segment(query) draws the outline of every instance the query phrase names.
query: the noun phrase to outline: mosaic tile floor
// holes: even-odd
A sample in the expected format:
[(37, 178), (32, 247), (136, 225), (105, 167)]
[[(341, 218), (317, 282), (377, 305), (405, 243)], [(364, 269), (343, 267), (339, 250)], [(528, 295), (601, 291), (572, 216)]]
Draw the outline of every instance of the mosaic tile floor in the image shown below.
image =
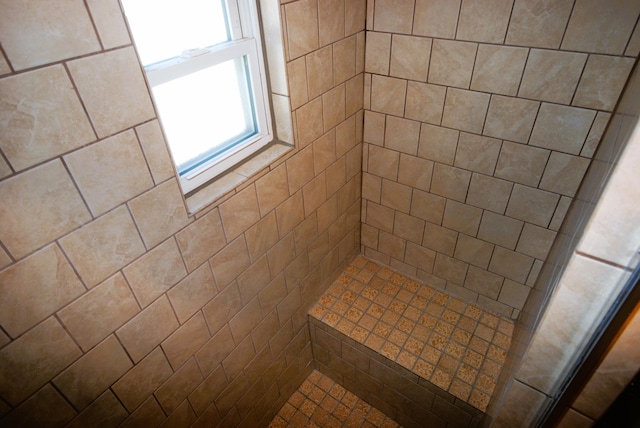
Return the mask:
[(328, 427), (358, 427), (371, 428), (375, 427), (392, 428), (400, 427), (397, 423), (385, 416), (382, 412), (368, 404), (326, 376), (314, 370), (283, 406), (270, 424), (269, 428)]
[(310, 311), (310, 315), (399, 364), (435, 385), (482, 411), (486, 410), (507, 354), (514, 326), (512, 321), (477, 305), (468, 303), (378, 264), (360, 255), (349, 265)]

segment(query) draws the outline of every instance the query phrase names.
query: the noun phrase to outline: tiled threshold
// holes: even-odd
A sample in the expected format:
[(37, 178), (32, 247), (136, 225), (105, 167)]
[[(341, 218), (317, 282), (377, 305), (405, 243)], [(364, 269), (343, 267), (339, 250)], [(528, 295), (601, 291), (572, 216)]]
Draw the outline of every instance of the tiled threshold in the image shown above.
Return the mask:
[[(448, 423), (448, 416), (458, 421), (447, 426), (477, 426), (489, 404), (510, 345), (514, 322), (497, 314), (461, 300), (374, 262), (360, 255), (346, 268), (309, 312), (312, 341), (317, 366), (348, 389), (363, 394), (358, 394), (393, 418), (404, 412), (413, 413), (411, 421), (425, 420)], [(386, 401), (402, 402), (387, 406)], [(405, 425), (399, 417), (398, 422)]]

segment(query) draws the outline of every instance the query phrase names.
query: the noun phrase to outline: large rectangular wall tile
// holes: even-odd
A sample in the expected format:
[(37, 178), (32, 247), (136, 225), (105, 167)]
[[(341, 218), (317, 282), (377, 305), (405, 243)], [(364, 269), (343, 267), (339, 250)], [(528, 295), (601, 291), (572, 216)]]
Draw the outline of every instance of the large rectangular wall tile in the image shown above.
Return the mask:
[(158, 120), (154, 120), (136, 127), (136, 132), (155, 183), (158, 184), (175, 175), (175, 170), (170, 157), (167, 144), (166, 143)]
[[(574, 3), (573, 0), (524, 0), (515, 2), (509, 24), (506, 43), (513, 45), (546, 48), (559, 48)], [(546, 13), (541, 13), (542, 9)]]
[(194, 357), (192, 358), (178, 370), (157, 390), (155, 394), (164, 410), (168, 413), (173, 412), (187, 396), (203, 379)]
[(73, 428), (79, 428), (101, 424), (108, 426), (118, 426), (128, 415), (126, 410), (110, 390), (107, 390), (100, 396), (69, 424), (68, 427)]
[(170, 290), (167, 294), (180, 323), (184, 322), (200, 309), (218, 293), (208, 264), (203, 264), (174, 287)]
[(197, 350), (201, 348), (210, 338), (208, 329), (202, 313), (198, 312), (195, 316), (185, 323), (162, 343), (162, 347), (172, 367), (176, 369), (186, 362), (188, 358), (195, 354)]
[(25, 401), (6, 417), (1, 421), (8, 426), (38, 426), (44, 424), (53, 427), (64, 427), (77, 413), (65, 399), (49, 384), (47, 384), (35, 394)]
[[(11, 164), (16, 170), (20, 170), (93, 141), (95, 136), (87, 117), (63, 67), (57, 65), (0, 80), (0, 93), (4, 107), (0, 113), (0, 121), (11, 126), (5, 126), (0, 137), (0, 146)], [(6, 11), (2, 16), (7, 17), (10, 12)], [(5, 49), (9, 47), (3, 42)]]
[(449, 39), (454, 39), (458, 20), (458, 16), (461, 0), (417, 0), (415, 6), (413, 30), (413, 34), (417, 35)]
[(541, 104), (538, 102), (516, 98), (494, 95), (491, 99), (487, 115), (486, 123), (483, 131), (484, 135), (500, 138), (524, 144), (528, 142), (532, 130)]
[(181, 231), (176, 234), (176, 239), (188, 271), (192, 271), (225, 246), (226, 242), (223, 229), (222, 224), (218, 210), (213, 210), (197, 220)]
[(0, 208), (0, 221), (3, 226), (0, 230), (0, 238), (14, 256), (20, 258), (88, 221), (91, 217), (72, 181), (59, 159), (50, 162), (0, 182), (0, 199), (6, 202)]
[(553, 104), (543, 103), (541, 107), (532, 132), (529, 144), (540, 147), (546, 148), (576, 155), (580, 153), (596, 114), (594, 111), (585, 109)]
[(293, 59), (317, 49), (319, 45), (318, 26), (318, 17), (317, 0), (303, 0), (290, 4), (286, 5), (284, 9), (287, 28), (287, 40), (289, 51), (289, 57)]
[(471, 83), (471, 89), (481, 91), (513, 96), (517, 94), (518, 89), (528, 54), (528, 50), (524, 48), (520, 48), (480, 44), (477, 53), (475, 60), (473, 75)]
[(114, 0), (103, 1), (95, 0), (89, 0), (88, 5), (99, 36), (104, 47), (108, 49), (131, 43), (124, 17), (119, 6), (119, 3)]
[(60, 240), (60, 244), (85, 283), (91, 288), (144, 253), (144, 247), (129, 212), (123, 205), (86, 225)]
[(57, 245), (50, 245), (6, 269), (0, 273), (0, 325), (11, 335), (15, 337), (21, 334), (86, 291), (84, 287), (69, 264)]
[(375, 0), (375, 13), (373, 19), (373, 26), (374, 30), (379, 31), (406, 34), (410, 34), (412, 26), (414, 9), (414, 0)]
[(428, 83), (450, 86), (468, 89), (471, 81), (472, 73), (478, 45), (474, 43), (463, 42), (437, 39), (433, 41), (433, 45), (431, 51), (431, 62), (429, 70)]
[(493, 43), (503, 43), (505, 37), (513, 3), (513, 0), (463, 0), (462, 3), (456, 36), (457, 39)]
[(635, 60), (631, 58), (624, 58), (599, 55), (590, 55), (579, 83), (572, 105), (583, 107), (610, 111), (614, 108), (632, 69)]
[(486, 115), (490, 99), (489, 94), (478, 92), (450, 88), (447, 92), (442, 122), (442, 125), (447, 127), (480, 134), (482, 130)]

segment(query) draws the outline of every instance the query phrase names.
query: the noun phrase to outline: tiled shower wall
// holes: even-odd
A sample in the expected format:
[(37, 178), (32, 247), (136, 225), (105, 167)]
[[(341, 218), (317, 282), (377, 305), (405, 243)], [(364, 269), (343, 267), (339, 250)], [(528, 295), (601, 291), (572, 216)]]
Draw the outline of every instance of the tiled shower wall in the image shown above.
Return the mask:
[(514, 318), (518, 317), (597, 146), (640, 49), (640, 38), (635, 28), (640, 9), (640, 2), (581, 0), (542, 1), (526, 0), (376, 0), (368, 2), (365, 78), (365, 104), (362, 243), (365, 254), (458, 295)]
[(310, 371), (312, 359), (306, 313), (325, 281), (359, 250), (365, 1), (293, 1), (280, 6), (285, 25), (284, 46), (291, 78), (291, 105), (297, 148), (195, 216), (188, 216), (133, 46), (116, 0), (66, 0), (53, 2), (0, 1), (0, 95), (0, 178), (0, 424), (10, 426), (59, 426), (71, 421), (72, 426), (115, 425), (123, 421), (129, 426), (174, 425), (264, 426)]

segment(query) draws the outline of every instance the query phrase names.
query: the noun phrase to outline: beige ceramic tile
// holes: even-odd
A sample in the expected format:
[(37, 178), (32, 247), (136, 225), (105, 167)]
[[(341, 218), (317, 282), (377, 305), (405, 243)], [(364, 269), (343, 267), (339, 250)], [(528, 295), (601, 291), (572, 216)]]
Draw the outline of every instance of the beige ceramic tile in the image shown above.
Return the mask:
[(523, 228), (523, 222), (515, 219), (493, 213), (489, 211), (485, 211), (483, 215), (478, 234), (478, 238), (501, 246), (513, 250), (515, 248)]
[(494, 251), (489, 268), (490, 271), (520, 283), (524, 283), (533, 264), (533, 258), (497, 246)]
[(210, 259), (210, 262), (216, 282), (220, 288), (224, 288), (235, 278), (250, 265), (250, 261), (244, 236), (240, 236), (228, 245), (216, 255)]
[[(170, 413), (177, 409), (182, 401), (188, 396), (203, 379), (194, 357), (192, 358), (171, 376), (155, 393), (156, 397), (166, 413)], [(187, 402), (186, 407), (192, 412)], [(185, 426), (191, 425), (187, 423)]]
[(462, 3), (456, 36), (457, 39), (493, 43), (503, 43), (505, 38), (507, 27), (509, 23), (513, 0), (463, 0)]
[(291, 109), (296, 109), (307, 102), (309, 98), (308, 95), (307, 78), (306, 61), (306, 57), (301, 57), (292, 61), (287, 64), (288, 74), (288, 81), (291, 105)]
[(430, 187), (434, 163), (431, 161), (412, 156), (401, 154), (400, 159), (398, 177), (398, 182), (412, 187), (418, 189), (429, 191)]
[(246, 231), (245, 235), (247, 246), (251, 260), (255, 261), (256, 260), (267, 252), (278, 240), (278, 233), (275, 212), (272, 212)]
[(168, 237), (184, 227), (190, 222), (182, 196), (181, 192), (176, 180), (170, 180), (154, 188), (133, 200), (129, 202), (129, 206), (147, 248), (151, 248), (164, 240)]
[(287, 234), (295, 228), (298, 224), (304, 220), (304, 208), (302, 196), (302, 191), (298, 191), (293, 196), (289, 198), (281, 205), (276, 210), (276, 215), (279, 233), (281, 237)]
[(368, 171), (372, 174), (395, 181), (397, 180), (399, 163), (399, 153), (395, 151), (384, 148), (380, 148), (376, 146), (370, 146), (369, 148)]
[(314, 176), (313, 151), (312, 147), (308, 147), (299, 152), (287, 161), (286, 165), (287, 167), (287, 175), (289, 183), (289, 190), (290, 194), (294, 194), (296, 192), (304, 185), (310, 181)]
[(308, 96), (312, 99), (331, 89), (334, 83), (333, 72), (332, 49), (331, 45), (315, 51), (306, 56), (307, 83), (308, 87)]
[(152, 118), (155, 116), (154, 110), (137, 57), (132, 47), (127, 47), (98, 55), (87, 57), (69, 62), (68, 66), (72, 77), (93, 124), (99, 137), (105, 137)]
[(160, 424), (167, 418), (154, 397), (150, 397), (133, 412), (124, 422), (121, 426), (124, 428), (134, 428), (140, 426), (155, 426)]
[(66, 328), (83, 350), (87, 351), (138, 313), (140, 309), (123, 276), (118, 273), (93, 289), (57, 313)]
[[(493, 245), (480, 239), (476, 239), (463, 234), (459, 234), (454, 255), (455, 259), (457, 259), (484, 269), (486, 269), (489, 263), (493, 249)], [(479, 238), (482, 230), (482, 225), (479, 234)]]
[(0, 209), (0, 221), (3, 225), (0, 234), (2, 241), (13, 256), (20, 258), (51, 241), (83, 224), (90, 219), (90, 215), (60, 160), (55, 160), (0, 182), (0, 199), (5, 202)]
[(188, 321), (165, 340), (162, 343), (162, 347), (172, 367), (176, 370), (210, 339), (210, 335), (202, 313), (198, 312), (195, 316)]
[(456, 31), (460, 6), (460, 0), (416, 0), (414, 18), (413, 34), (417, 35), (449, 39), (454, 39)]
[(589, 165), (589, 159), (556, 152), (552, 152), (550, 157), (540, 184), (540, 188), (542, 189), (569, 196), (574, 196), (586, 172)]
[(466, 234), (470, 236), (476, 236), (477, 231), (479, 226), (482, 214), (482, 210), (468, 205), (451, 200), (447, 200), (447, 201), (442, 224), (443, 226)]
[(55, 245), (50, 245), (0, 272), (0, 293), (3, 297), (0, 302), (0, 323), (5, 331), (15, 338), (83, 293), (85, 289), (59, 248)]
[(318, 26), (318, 12), (316, 0), (303, 0), (290, 4), (288, 4), (284, 7), (287, 30), (287, 40), (289, 51), (289, 57), (293, 59), (317, 49), (319, 45)]
[(3, 248), (1, 249), (0, 250), (0, 269), (2, 269), (12, 263), (12, 260), (10, 256), (9, 256), (4, 248)]
[(368, 32), (365, 47), (366, 51), (365, 56), (365, 72), (385, 75), (389, 74), (391, 47), (391, 35), (386, 33), (372, 32)]
[(529, 139), (540, 106), (539, 102), (517, 98), (494, 95), (491, 99), (487, 115), (487, 118), (483, 133), (486, 135), (492, 136), (526, 144)]
[(322, 174), (318, 176), (303, 187), (303, 194), (305, 217), (307, 217), (321, 205), (326, 201), (326, 179), (324, 171)]
[(67, 427), (74, 428), (81, 428), (87, 426), (94, 426), (103, 423), (109, 423), (118, 424), (124, 420), (129, 415), (122, 405), (110, 390), (107, 390), (94, 401), (71, 422)]
[(388, 116), (386, 121), (385, 138), (384, 145), (386, 148), (416, 156), (417, 152), (420, 129), (420, 123), (416, 121), (399, 118), (392, 116)]
[(406, 34), (410, 34), (412, 27), (414, 8), (414, 0), (376, 0), (375, 5), (375, 11), (373, 25), (375, 31)]
[(570, 0), (525, 0), (515, 2), (510, 20), (506, 43), (521, 46), (547, 48), (557, 49), (560, 45), (574, 2)]
[[(493, 274), (484, 269), (481, 269), (474, 266), (470, 266), (468, 272), (464, 285), (465, 288), (471, 290), (480, 294), (480, 295), (489, 297), (494, 300), (498, 297), (504, 278), (501, 276)], [(482, 340), (483, 343), (487, 346), (486, 342)], [(470, 346), (473, 348), (473, 341)]]
[(418, 156), (423, 158), (450, 165), (453, 165), (456, 153), (457, 144), (459, 136), (459, 132), (454, 130), (432, 125), (422, 124), (418, 152)]
[(128, 211), (123, 205), (61, 239), (60, 244), (85, 283), (89, 287), (93, 287), (143, 254), (145, 250), (139, 235)]
[(611, 113), (598, 112), (591, 128), (588, 135), (580, 155), (585, 157), (592, 158), (598, 146), (611, 117)]
[(517, 246), (516, 251), (520, 253), (525, 254), (540, 260), (545, 260), (550, 249), (556, 237), (556, 232), (527, 223), (524, 227)]
[(43, 5), (33, 1), (19, 2), (3, 2), (3, 13), (0, 19), (0, 37), (3, 41), (3, 48), (14, 68), (20, 70), (98, 51), (100, 46), (90, 18), (85, 5), (81, 2), (70, 0), (66, 0), (58, 3)]
[(114, 0), (103, 1), (97, 0), (90, 0), (88, 4), (92, 17), (103, 46), (105, 49), (109, 49), (131, 43), (125, 21), (118, 1)]
[[(562, 49), (596, 53), (619, 55), (623, 53), (634, 27), (640, 11), (640, 4), (618, 1), (615, 5), (594, 0), (587, 0), (575, 4), (562, 44)], [(601, 36), (606, 33), (606, 37)]]
[(327, 167), (336, 161), (336, 133), (334, 128), (313, 143), (314, 169), (316, 175), (317, 175), (326, 170)]
[(394, 219), (394, 210), (369, 201), (367, 203), (365, 218), (365, 222), (371, 226), (388, 232), (392, 232)]
[(446, 92), (446, 88), (441, 86), (411, 81), (409, 81), (407, 88), (405, 115), (406, 118), (413, 119), (437, 125), (439, 125), (441, 121)]
[(344, 38), (345, 32), (345, 0), (329, 0), (318, 2), (318, 13), (319, 43), (321, 47)]
[(392, 38), (392, 45), (390, 63), (390, 75), (394, 77), (404, 78), (416, 81), (426, 82), (427, 78), (431, 48), (431, 38), (400, 35), (395, 34)]
[(205, 346), (204, 346), (195, 354), (198, 363), (202, 371), (205, 375), (209, 375), (209, 373), (219, 375), (218, 370), (214, 371), (218, 366), (221, 369), (220, 363), (224, 360), (235, 347), (229, 327), (226, 326), (212, 337)]
[(209, 265), (204, 264), (180, 282), (167, 293), (168, 297), (180, 323), (183, 323), (217, 294), (215, 286)]
[(0, 178), (4, 178), (12, 174), (14, 172), (5, 160), (3, 156), (1, 159), (0, 157)]
[(474, 173), (472, 176), (467, 197), (466, 203), (475, 206), (489, 210), (502, 214), (505, 212), (513, 186), (511, 182), (480, 174)]
[(366, 10), (367, 5), (365, 0), (354, 0), (350, 1), (345, 1), (345, 36), (347, 36), (365, 30)]
[[(82, 355), (81, 351), (68, 334), (55, 318), (51, 317), (46, 320), (0, 350), (0, 359), (4, 362), (0, 368), (0, 393), (9, 404), (16, 405), (25, 399), (70, 364)], [(32, 369), (37, 366), (37, 370)]]
[(547, 50), (531, 49), (518, 94), (519, 97), (565, 104), (570, 103), (575, 91), (587, 58), (586, 54), (570, 52), (566, 52)]
[(289, 195), (286, 166), (283, 164), (264, 177), (256, 181), (256, 191), (261, 214), (264, 215), (268, 213), (287, 199)]
[(226, 242), (219, 212), (217, 208), (197, 220), (176, 234), (176, 239), (188, 271), (192, 271), (206, 261), (218, 251), (225, 246)]
[(57, 65), (0, 80), (0, 92), (4, 107), (0, 113), (0, 120), (4, 124), (2, 135), (0, 135), (0, 145), (10, 164), (18, 171), (93, 141), (96, 137), (63, 66)]
[(422, 232), (424, 229), (425, 222), (423, 220), (398, 212), (395, 214), (394, 231), (394, 235), (406, 240), (411, 241), (417, 244), (421, 244), (423, 239)]
[(472, 78), (471, 83), (471, 89), (486, 92), (515, 96), (517, 92), (523, 72), (528, 53), (528, 49), (504, 46), (488, 45), (483, 44), (479, 45)]
[(473, 43), (435, 39), (431, 51), (431, 61), (428, 79), (429, 83), (465, 88), (469, 88), (477, 49), (477, 44)]
[(431, 188), (431, 193), (462, 202), (465, 200), (471, 176), (470, 172), (462, 169), (436, 163), (434, 167)]
[(480, 134), (482, 130), (490, 98), (489, 94), (450, 88), (447, 92), (443, 116), (442, 125), (447, 127)]
[(634, 64), (634, 60), (630, 58), (624, 58), (599, 55), (590, 55), (579, 83), (572, 105), (594, 109), (612, 111), (616, 104)]
[(522, 309), (530, 292), (530, 288), (526, 286), (508, 279), (506, 279), (500, 291), (498, 301), (517, 309)]
[(69, 400), (76, 408), (84, 409), (114, 382), (131, 368), (133, 364), (116, 338), (112, 335), (90, 351), (54, 379), (53, 383)]
[(50, 425), (65, 426), (77, 413), (71, 406), (52, 386), (47, 384), (35, 394), (19, 406), (5, 418), (2, 423), (11, 426), (39, 426), (45, 419)]
[(496, 177), (534, 187), (537, 187), (546, 165), (549, 158), (550, 152), (547, 150), (506, 141), (503, 143), (499, 158), (496, 166), (495, 175)]
[(372, 75), (371, 102), (371, 109), (378, 112), (385, 113), (397, 116), (403, 116), (405, 103), (407, 82), (406, 80), (387, 77), (376, 75)]
[(437, 254), (433, 271), (436, 276), (440, 277), (459, 285), (462, 285), (465, 279), (468, 267), (467, 263), (449, 257), (442, 254)]
[(576, 155), (580, 153), (596, 114), (594, 111), (572, 107), (543, 103), (540, 109), (531, 137), (529, 144), (536, 146), (550, 149)]
[(119, 329), (116, 333), (122, 344), (133, 361), (137, 363), (174, 331), (178, 328), (178, 322), (166, 296), (162, 296)]
[(298, 109), (296, 117), (299, 143), (302, 148), (321, 136), (323, 133), (323, 108), (322, 97), (318, 97)]
[(163, 134), (158, 121), (155, 120), (136, 127), (136, 132), (144, 153), (147, 162), (155, 183), (158, 184), (174, 176), (175, 172)]
[(381, 199), (381, 204), (400, 212), (409, 213), (410, 210), (412, 191), (411, 187), (387, 180), (382, 180)]
[(507, 216), (518, 219), (544, 227), (547, 227), (552, 217), (560, 196), (558, 195), (537, 189), (516, 184), (513, 190), (506, 213)]
[(345, 82), (345, 114), (347, 117), (355, 114), (363, 114), (359, 111), (363, 109), (364, 89), (364, 78), (363, 74), (359, 74)]
[(65, 156), (64, 159), (72, 175), (94, 216), (98, 216), (147, 190), (153, 186), (153, 182), (134, 132), (130, 130), (86, 147)]
[(429, 193), (414, 189), (410, 214), (428, 221), (435, 224), (441, 224), (444, 212), (446, 199)]
[(458, 142), (454, 166), (489, 175), (493, 175), (500, 151), (502, 143), (501, 141), (493, 138), (483, 137), (477, 135), (465, 133), (461, 133)]
[(335, 85), (339, 84), (351, 78), (356, 75), (357, 43), (357, 38), (355, 35), (337, 42), (333, 46), (333, 76)]

